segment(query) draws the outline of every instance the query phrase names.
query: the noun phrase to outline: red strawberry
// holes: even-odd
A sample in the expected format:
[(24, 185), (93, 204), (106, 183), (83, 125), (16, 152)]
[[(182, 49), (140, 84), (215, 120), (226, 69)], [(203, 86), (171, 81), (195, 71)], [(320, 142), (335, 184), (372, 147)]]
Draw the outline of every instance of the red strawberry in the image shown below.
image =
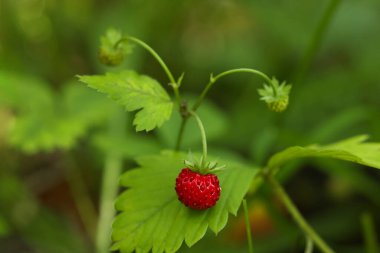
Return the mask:
[(209, 208), (214, 206), (218, 200), (220, 196), (221, 189), (219, 185), (219, 181), (216, 175), (212, 174), (207, 174), (203, 175), (197, 172), (192, 171), (188, 168), (184, 168), (180, 173), (176, 179), (176, 185), (175, 189), (177, 193), (179, 199), (182, 203), (191, 208), (201, 210)]

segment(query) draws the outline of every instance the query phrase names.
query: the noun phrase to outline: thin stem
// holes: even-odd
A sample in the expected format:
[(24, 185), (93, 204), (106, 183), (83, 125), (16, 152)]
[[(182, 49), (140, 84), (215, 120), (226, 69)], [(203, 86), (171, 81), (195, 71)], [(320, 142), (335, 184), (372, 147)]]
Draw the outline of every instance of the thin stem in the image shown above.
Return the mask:
[(181, 121), (180, 127), (177, 138), (176, 143), (175, 150), (178, 151), (180, 150), (180, 146), (181, 146), (182, 139), (184, 132), (188, 117), (183, 117)]
[(245, 199), (243, 201), (243, 206), (245, 219), (246, 231), (249, 253), (253, 253), (253, 247), (251, 231), (251, 227), (250, 223), (249, 214), (247, 206), (247, 203)]
[(374, 224), (373, 218), (371, 214), (366, 212), (362, 214), (361, 219), (362, 227), (366, 250), (367, 253), (375, 253), (380, 252), (380, 249), (376, 239), (377, 237)]
[(177, 83), (169, 69), (165, 63), (162, 59), (149, 45), (142, 41), (134, 37), (128, 36), (126, 37), (121, 39), (116, 45), (124, 41), (128, 41), (128, 40), (132, 41), (147, 50), (157, 61), (161, 66), (166, 74), (169, 80), (175, 94), (178, 105), (180, 105), (181, 100), (179, 92), (179, 88)]
[(302, 82), (306, 74), (317, 51), (321, 44), (323, 38), (337, 10), (341, 0), (331, 0), (324, 12), (313, 35), (309, 45), (303, 57), (300, 61), (296, 74), (295, 83), (299, 83)]
[(198, 115), (193, 111), (189, 111), (189, 112), (196, 120), (201, 134), (202, 142), (203, 153), (203, 157), (202, 161), (206, 161), (207, 155), (207, 142), (205, 130), (203, 126), (202, 122)]
[(311, 237), (307, 237), (306, 242), (305, 253), (312, 253), (313, 251), (313, 241), (309, 238)]
[(317, 246), (322, 252), (327, 253), (334, 253), (334, 252), (328, 245), (318, 234), (307, 222), (297, 208), (285, 191), (279, 183), (270, 175), (268, 175), (267, 178), (274, 190), (280, 198), (292, 216), (295, 221), (298, 225), (304, 232)]
[(92, 201), (84, 182), (83, 178), (74, 160), (74, 158), (69, 155), (67, 158), (68, 167), (65, 170), (65, 176), (67, 181), (76, 206), (78, 210), (81, 219), (87, 232), (90, 237), (92, 241), (95, 241), (95, 225), (97, 220), (97, 216), (95, 207), (93, 201)]
[(206, 95), (209, 90), (217, 80), (224, 76), (236, 73), (251, 73), (259, 76), (265, 80), (268, 84), (272, 86), (275, 97), (277, 94), (277, 90), (268, 76), (262, 72), (257, 70), (246, 68), (237, 68), (239, 69), (234, 69), (223, 72), (214, 77), (211, 77), (209, 82), (206, 86), (204, 90), (202, 92), (197, 101), (192, 108), (195, 112), (197, 109), (203, 101)]
[[(115, 214), (114, 205), (114, 201), (116, 197), (118, 189), (118, 182), (122, 167), (122, 159), (121, 155), (110, 150), (106, 155), (105, 166), (101, 191), (100, 208), (100, 214), (97, 228), (96, 253), (108, 253), (111, 240), (111, 225)], [(120, 108), (116, 108), (114, 114), (110, 117), (108, 130), (110, 138), (124, 138), (125, 118), (125, 114)]]

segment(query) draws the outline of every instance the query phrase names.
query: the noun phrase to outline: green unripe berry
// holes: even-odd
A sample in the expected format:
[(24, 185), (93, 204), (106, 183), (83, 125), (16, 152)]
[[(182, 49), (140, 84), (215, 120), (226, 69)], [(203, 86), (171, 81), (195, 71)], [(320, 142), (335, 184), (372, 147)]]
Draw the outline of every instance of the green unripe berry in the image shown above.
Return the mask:
[(280, 85), (278, 81), (274, 78), (272, 78), (270, 85), (268, 85), (264, 84), (264, 88), (258, 90), (260, 97), (261, 95), (261, 100), (265, 101), (268, 106), (269, 109), (275, 112), (282, 112), (287, 108), (289, 101), (289, 94), (291, 89), (291, 85), (287, 84), (284, 82)]
[(123, 53), (118, 51), (119, 50), (107, 50), (107, 48), (102, 48), (104, 47), (100, 48), (98, 56), (101, 63), (102, 63), (108, 66), (115, 66), (119, 65), (123, 62), (124, 58), (124, 54)]
[(287, 108), (289, 100), (288, 97), (285, 97), (285, 98), (270, 102), (267, 103), (268, 107), (271, 111), (278, 112), (282, 112)]
[(105, 35), (101, 37), (101, 43), (98, 55), (100, 62), (108, 66), (115, 66), (120, 65), (123, 61), (126, 55), (131, 51), (131, 47), (125, 37), (122, 36), (121, 32), (111, 28), (112, 29), (108, 29)]

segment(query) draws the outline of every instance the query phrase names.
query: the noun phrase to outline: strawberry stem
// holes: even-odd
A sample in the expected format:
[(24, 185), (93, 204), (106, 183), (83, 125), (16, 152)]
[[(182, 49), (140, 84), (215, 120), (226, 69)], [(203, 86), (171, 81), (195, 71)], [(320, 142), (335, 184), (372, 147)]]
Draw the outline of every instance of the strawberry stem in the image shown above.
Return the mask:
[(249, 212), (248, 211), (246, 199), (243, 199), (243, 207), (245, 219), (246, 230), (247, 236), (248, 245), (249, 253), (253, 253), (253, 245), (252, 241), (251, 228), (249, 216)]
[(207, 142), (205, 130), (202, 122), (198, 115), (193, 111), (190, 110), (189, 113), (194, 117), (197, 122), (201, 135), (202, 141), (203, 155), (201, 159), (201, 162), (200, 167), (203, 168), (204, 166), (204, 164), (207, 158)]
[(273, 175), (267, 175), (267, 181), (271, 184), (272, 188), (277, 194), (295, 221), (301, 229), (315, 244), (319, 248), (321, 252), (326, 253), (333, 253), (335, 252), (319, 235), (309, 224), (304, 218), (300, 212), (286, 192), (282, 187), (278, 181), (271, 176)]
[(206, 95), (209, 90), (217, 80), (224, 76), (236, 73), (249, 73), (257, 75), (264, 79), (268, 84), (272, 87), (274, 96), (277, 96), (277, 88), (273, 85), (272, 81), (267, 75), (260, 71), (254, 69), (246, 68), (239, 68), (237, 69), (233, 69), (225, 71), (221, 73), (216, 76), (215, 77), (211, 75), (209, 83), (206, 86), (199, 97), (197, 101), (194, 105), (192, 109), (195, 111), (200, 105), (203, 101)]
[(183, 76), (183, 74), (182, 74), (177, 82), (174, 78), (171, 72), (165, 63), (155, 50), (149, 46), (149, 45), (142, 41), (134, 37), (128, 36), (126, 36), (119, 40), (115, 45), (116, 46), (121, 43), (128, 41), (132, 41), (146, 50), (154, 57), (163, 69), (167, 76), (170, 82), (170, 85), (173, 89), (178, 105), (179, 107), (181, 103), (181, 98), (179, 92), (179, 86), (182, 80)]

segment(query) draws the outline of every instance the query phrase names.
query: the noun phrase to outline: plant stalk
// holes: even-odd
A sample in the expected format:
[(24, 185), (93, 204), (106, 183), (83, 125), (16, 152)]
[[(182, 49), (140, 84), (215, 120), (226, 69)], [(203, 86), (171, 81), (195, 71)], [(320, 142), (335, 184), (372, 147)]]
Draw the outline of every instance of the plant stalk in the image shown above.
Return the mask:
[(315, 56), (317, 51), (321, 44), (323, 38), (333, 18), (336, 13), (340, 3), (341, 3), (341, 0), (330, 0), (330, 2), (323, 14), (314, 33), (306, 51), (299, 64), (296, 71), (295, 79), (295, 83), (299, 83), (302, 82), (307, 72), (310, 67), (312, 61)]
[[(207, 142), (205, 130), (202, 122), (198, 115), (193, 111), (189, 111), (190, 114), (194, 117), (197, 122), (201, 135), (202, 141), (202, 147), (203, 153), (202, 164), (207, 158)], [(203, 165), (204, 164), (200, 165), (203, 166)]]
[(312, 253), (313, 251), (313, 241), (308, 237), (307, 236), (306, 242), (305, 253)]
[[(236, 73), (249, 73), (257, 75), (264, 79), (273, 89), (274, 95), (277, 95), (277, 90), (268, 76), (262, 72), (254, 69), (244, 68), (237, 68), (239, 69), (234, 69), (223, 72), (214, 77), (212, 75), (208, 84), (207, 84), (195, 103), (191, 109), (195, 112), (199, 107), (205, 98), (206, 95), (210, 89), (216, 82), (219, 79), (225, 76)], [(186, 126), (187, 120), (186, 118), (182, 118), (182, 120), (176, 143), (176, 148), (177, 152), (180, 148), (180, 146), (182, 139), (184, 130)]]
[(272, 86), (275, 97), (277, 94), (277, 90), (274, 85), (273, 85), (271, 80), (267, 75), (260, 71), (254, 69), (244, 68), (237, 68), (239, 69), (234, 69), (223, 72), (214, 77), (213, 76), (211, 77), (209, 82), (204, 89), (198, 99), (191, 110), (196, 111), (200, 105), (203, 101), (207, 93), (216, 81), (222, 77), (232, 74), (237, 73), (249, 73), (257, 75), (264, 79), (268, 84)]
[(128, 40), (132, 41), (147, 50), (157, 61), (163, 69), (167, 76), (173, 89), (178, 105), (178, 107), (181, 103), (181, 98), (179, 92), (179, 87), (171, 72), (165, 63), (162, 59), (149, 45), (142, 41), (134, 37), (132, 37), (128, 36), (128, 37), (121, 39), (128, 41)]
[(316, 245), (323, 253), (335, 253), (330, 247), (307, 222), (297, 208), (285, 191), (279, 183), (270, 175), (268, 175), (267, 178), (269, 182), (272, 186), (274, 190), (280, 198), (292, 216), (295, 221), (298, 225), (304, 232)]
[(65, 176), (68, 183), (69, 187), (80, 217), (88, 234), (91, 239), (91, 241), (95, 241), (95, 226), (97, 219), (96, 209), (87, 190), (82, 176), (79, 172), (78, 168), (75, 162), (73, 157), (69, 155), (66, 159), (67, 159), (68, 166), (65, 170)]
[[(108, 253), (111, 242), (112, 223), (115, 215), (114, 203), (118, 190), (118, 182), (122, 167), (122, 156), (113, 150), (109, 150), (106, 155), (104, 173), (103, 171), (100, 205), (100, 212), (97, 229), (96, 248), (96, 253)], [(115, 111), (109, 121), (108, 134), (110, 138), (124, 138), (125, 126), (126, 125), (124, 112), (119, 108), (115, 108)]]
[(249, 216), (249, 212), (248, 211), (246, 199), (243, 199), (243, 205), (245, 220), (246, 229), (246, 233), (248, 245), (248, 251), (249, 253), (253, 253), (254, 252), (253, 247), (252, 239), (251, 228)]
[(179, 131), (178, 134), (176, 142), (175, 150), (178, 151), (180, 150), (180, 148), (184, 132), (188, 117), (184, 118), (183, 116), (182, 118)]
[(369, 253), (376, 253), (380, 252), (380, 249), (376, 237), (377, 239), (373, 218), (370, 213), (366, 213), (368, 212), (362, 214), (361, 219), (362, 226), (364, 239), (365, 243), (366, 252)]

